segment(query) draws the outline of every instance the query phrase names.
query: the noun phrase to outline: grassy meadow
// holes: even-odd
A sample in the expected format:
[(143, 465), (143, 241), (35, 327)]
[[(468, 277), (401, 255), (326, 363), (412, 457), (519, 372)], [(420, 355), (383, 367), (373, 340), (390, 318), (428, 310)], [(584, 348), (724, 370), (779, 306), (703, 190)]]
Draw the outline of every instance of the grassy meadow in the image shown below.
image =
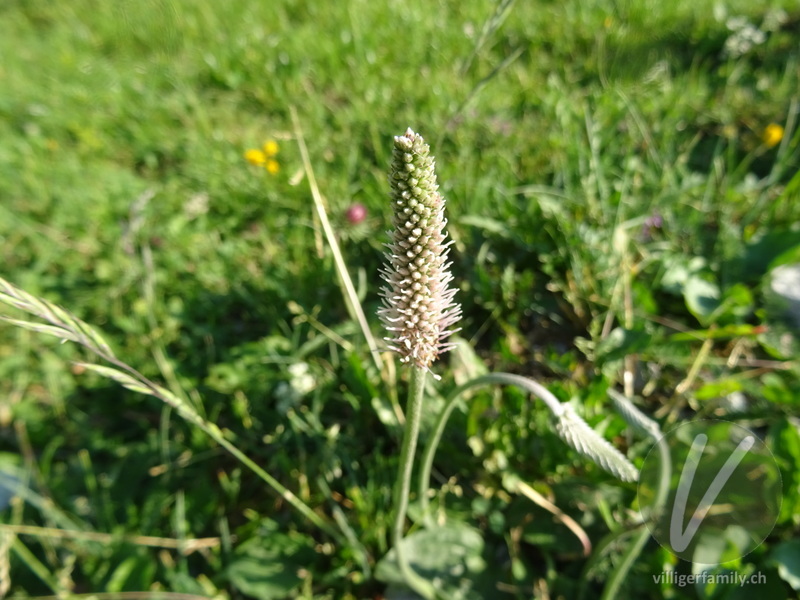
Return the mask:
[[(463, 311), (458, 347), (435, 364), (421, 424), (423, 445), (447, 393), (476, 375), (498, 370), (537, 378), (640, 467), (654, 443), (634, 432), (611, 404), (608, 389), (623, 391), (665, 431), (687, 421), (721, 418), (754, 430), (771, 450), (782, 476), (782, 501), (775, 525), (761, 544), (743, 558), (733, 537), (700, 549), (719, 558), (718, 572), (765, 576), (759, 585), (656, 582), (654, 574), (697, 574), (697, 563), (683, 561), (650, 538), (634, 549), (635, 532), (642, 530), (636, 483), (624, 483), (562, 444), (542, 406), (517, 388), (484, 387), (457, 404), (433, 465), (430, 501), (436, 523), (451, 525), (452, 539), (425, 534), (418, 496), (412, 495), (409, 517), (415, 559), (452, 599), (601, 599), (616, 571), (623, 579), (615, 598), (725, 600), (796, 597), (800, 588), (800, 335), (785, 296), (800, 298), (800, 282), (775, 286), (777, 274), (800, 261), (800, 8), (794, 0), (433, 1), (3, 0), (0, 11), (0, 277), (94, 326), (119, 359), (178, 399), (170, 404), (83, 363), (110, 365), (83, 347), (11, 322), (0, 322), (0, 598), (191, 599), (416, 599), (401, 585), (387, 556), (406, 387), (405, 371), (380, 341), (380, 269), (391, 223), (387, 177), (393, 138), (411, 127), (430, 143), (447, 208), (453, 279)], [(348, 295), (318, 210), (329, 220), (354, 288)], [(0, 316), (43, 324), (6, 301)], [(311, 508), (313, 520), (295, 508), (289, 493)], [(289, 492), (280, 494), (257, 469)]]

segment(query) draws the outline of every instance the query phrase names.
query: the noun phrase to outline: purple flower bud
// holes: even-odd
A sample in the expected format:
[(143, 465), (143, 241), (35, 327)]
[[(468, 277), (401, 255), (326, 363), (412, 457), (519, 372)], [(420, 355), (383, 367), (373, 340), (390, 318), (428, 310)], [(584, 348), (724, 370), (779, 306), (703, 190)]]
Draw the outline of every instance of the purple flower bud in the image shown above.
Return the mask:
[(346, 220), (351, 224), (355, 225), (360, 223), (364, 221), (367, 215), (367, 209), (363, 204), (359, 203), (353, 203), (347, 210), (345, 214)]
[(644, 224), (645, 228), (652, 229), (650, 228), (659, 229), (663, 226), (663, 220), (662, 216), (658, 213), (654, 213), (654, 214), (650, 216), (646, 219)]

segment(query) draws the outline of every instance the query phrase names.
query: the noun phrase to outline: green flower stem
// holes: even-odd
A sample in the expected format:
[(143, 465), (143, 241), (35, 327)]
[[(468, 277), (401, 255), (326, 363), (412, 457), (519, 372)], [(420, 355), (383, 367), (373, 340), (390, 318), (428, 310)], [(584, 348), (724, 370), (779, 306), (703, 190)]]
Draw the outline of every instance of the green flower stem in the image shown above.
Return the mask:
[[(607, 580), (601, 600), (611, 600), (619, 597), (619, 589), (633, 564), (640, 554), (650, 535), (650, 530), (644, 522), (640, 527), (633, 540), (623, 555), (618, 565)], [(668, 496), (671, 477), (672, 464), (670, 450), (664, 437), (656, 438), (656, 446), (659, 458), (659, 479), (658, 488), (652, 510), (649, 518), (654, 521), (660, 517)], [(662, 434), (658, 430), (658, 435)], [(655, 439), (655, 435), (650, 437)]]
[(497, 384), (504, 385), (515, 385), (541, 399), (556, 416), (560, 415), (564, 409), (558, 399), (542, 385), (522, 376), (505, 373), (492, 373), (475, 378), (453, 390), (447, 398), (444, 407), (439, 415), (433, 432), (424, 451), (419, 480), (419, 492), (420, 504), (426, 524), (431, 526), (428, 494), (433, 460), (447, 422), (461, 394), (474, 387)]
[(411, 367), (411, 373), (408, 403), (405, 417), (406, 421), (400, 459), (400, 471), (395, 484), (394, 495), (394, 504), (396, 512), (392, 530), (392, 544), (394, 548), (399, 568), (407, 584), (416, 592), (425, 598), (430, 600), (436, 597), (436, 591), (432, 584), (415, 573), (412, 569), (403, 551), (402, 546), (404, 527), (408, 506), (415, 451), (419, 433), (427, 370), (417, 367)]

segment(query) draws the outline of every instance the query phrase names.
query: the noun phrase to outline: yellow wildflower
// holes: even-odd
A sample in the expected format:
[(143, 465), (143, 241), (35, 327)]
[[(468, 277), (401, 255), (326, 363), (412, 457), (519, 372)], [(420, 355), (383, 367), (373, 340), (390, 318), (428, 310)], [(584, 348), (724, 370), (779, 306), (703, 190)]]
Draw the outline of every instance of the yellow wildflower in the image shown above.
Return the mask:
[(248, 149), (244, 155), (245, 159), (251, 164), (255, 166), (264, 166), (267, 161), (267, 157), (264, 152), (258, 149)]
[(784, 135), (784, 129), (781, 125), (774, 123), (770, 123), (765, 129), (762, 135), (762, 142), (769, 148), (774, 147), (780, 143)]
[(264, 167), (267, 172), (274, 175), (279, 172), (280, 166), (278, 162), (274, 157), (279, 152), (279, 145), (273, 140), (268, 140), (263, 144), (262, 149), (248, 149), (244, 155), (245, 159), (251, 164), (255, 166)]
[(274, 157), (279, 152), (279, 147), (277, 143), (273, 140), (267, 140), (263, 146), (263, 150), (267, 157)]

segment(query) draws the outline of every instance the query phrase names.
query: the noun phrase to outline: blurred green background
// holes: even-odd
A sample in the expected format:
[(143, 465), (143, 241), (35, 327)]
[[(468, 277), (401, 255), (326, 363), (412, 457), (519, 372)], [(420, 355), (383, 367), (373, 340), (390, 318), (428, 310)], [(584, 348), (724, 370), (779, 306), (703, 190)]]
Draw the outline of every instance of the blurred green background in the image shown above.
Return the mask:
[[(169, 593), (222, 598), (402, 598), (374, 568), (385, 553), (400, 434), (396, 414), (404, 378), (390, 369), (378, 372), (345, 302), (329, 248), (321, 235), (290, 114), (295, 108), (316, 178), (373, 333), (379, 339), (377, 274), (390, 221), (386, 175), (393, 137), (411, 126), (431, 144), (448, 210), (454, 277), (464, 311), (461, 347), (436, 365), (443, 379), (430, 390), (429, 417), (455, 384), (487, 369), (537, 376), (640, 466), (650, 444), (632, 436), (605, 396), (626, 374), (640, 407), (667, 428), (687, 419), (714, 417), (736, 421), (762, 435), (782, 470), (784, 498), (778, 523), (764, 544), (726, 568), (767, 574), (759, 597), (792, 598), (800, 587), (800, 471), (798, 325), (786, 308), (798, 285), (774, 282), (800, 261), (799, 9), (795, 0), (698, 2), (689, 0), (373, 1), (3, 0), (0, 11), (0, 276), (71, 311), (103, 331), (119, 356), (151, 378), (181, 390), (247, 454), (349, 537), (335, 544), (208, 438), (154, 398), (139, 396), (71, 364), (88, 356), (80, 348), (0, 323), (0, 593), (16, 598), (108, 593), (104, 598), (169, 597)], [(621, 483), (563, 446), (540, 407), (515, 389), (477, 393), (455, 413), (437, 456), (433, 485), (438, 518), (469, 525), (476, 533), (474, 570), (461, 575), (454, 598), (598, 598), (638, 519), (635, 485)], [(650, 540), (626, 579), (623, 598), (743, 598), (753, 587), (655, 584), (652, 574), (693, 569)], [(527, 482), (580, 524), (594, 544), (589, 558), (574, 535), (545, 510), (508, 489), (510, 476)], [(211, 538), (206, 547), (175, 549), (163, 541)], [(433, 541), (426, 550), (434, 557), (448, 552)]]

